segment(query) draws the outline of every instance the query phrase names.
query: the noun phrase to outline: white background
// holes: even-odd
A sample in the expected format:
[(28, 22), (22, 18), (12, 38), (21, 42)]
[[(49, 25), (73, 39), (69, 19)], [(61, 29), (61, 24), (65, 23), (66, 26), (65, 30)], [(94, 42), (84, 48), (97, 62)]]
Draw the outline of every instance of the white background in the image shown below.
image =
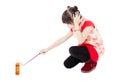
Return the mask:
[[(119, 8), (119, 0), (0, 0), (0, 82), (106, 82), (110, 81), (111, 82), (118, 82), (120, 81), (119, 77), (120, 75), (119, 56), (120, 58), (119, 37), (120, 33), (119, 30), (120, 26), (119, 21), (120, 17)], [(103, 39), (105, 47), (105, 54), (99, 59), (97, 68), (92, 72), (87, 74), (81, 73), (80, 69), (84, 65), (82, 64), (78, 65), (72, 69), (66, 69), (63, 64), (64, 60), (69, 56), (69, 54), (68, 50), (70, 46), (75, 45), (77, 44), (75, 38), (73, 37), (68, 40), (68, 41), (56, 48), (43, 55), (38, 56), (37, 58), (25, 66), (21, 66), (20, 69), (21, 74), (18, 76), (15, 75), (15, 63), (17, 62), (21, 62), (23, 63), (38, 53), (39, 53), (40, 49), (48, 47), (49, 45), (59, 38), (65, 35), (69, 30), (66, 25), (62, 23), (61, 19), (61, 15), (68, 5), (71, 6), (77, 5), (83, 16), (91, 20), (95, 23), (99, 30)]]

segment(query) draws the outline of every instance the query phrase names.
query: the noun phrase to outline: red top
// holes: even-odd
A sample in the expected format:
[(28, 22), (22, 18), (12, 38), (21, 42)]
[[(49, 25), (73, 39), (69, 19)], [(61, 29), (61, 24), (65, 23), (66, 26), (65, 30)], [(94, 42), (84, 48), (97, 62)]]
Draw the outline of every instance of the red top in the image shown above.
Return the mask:
[[(86, 46), (87, 47), (90, 54), (91, 61), (92, 60), (96, 62), (97, 62), (98, 58), (98, 54), (96, 50), (92, 44), (87, 43), (87, 44), (83, 42), (83, 44), (79, 44), (79, 46)], [(85, 21), (81, 28), (81, 32), (87, 27), (91, 26), (95, 28), (95, 24), (94, 26), (93, 22), (89, 21)], [(72, 29), (71, 30), (73, 33)]]

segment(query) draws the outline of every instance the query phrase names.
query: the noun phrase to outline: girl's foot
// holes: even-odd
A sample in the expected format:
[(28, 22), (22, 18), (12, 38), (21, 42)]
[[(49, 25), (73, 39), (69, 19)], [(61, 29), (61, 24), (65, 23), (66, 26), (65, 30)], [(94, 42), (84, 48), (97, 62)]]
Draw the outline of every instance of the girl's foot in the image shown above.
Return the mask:
[(88, 61), (87, 61), (81, 69), (81, 72), (85, 73), (89, 73), (90, 72), (96, 68), (97, 62), (95, 62), (91, 60), (90, 60)]

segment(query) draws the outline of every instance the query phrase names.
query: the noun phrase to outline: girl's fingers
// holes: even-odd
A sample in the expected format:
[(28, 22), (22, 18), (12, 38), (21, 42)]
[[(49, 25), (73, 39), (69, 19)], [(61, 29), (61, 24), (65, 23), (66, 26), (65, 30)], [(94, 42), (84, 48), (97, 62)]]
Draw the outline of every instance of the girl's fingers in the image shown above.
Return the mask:
[(80, 17), (80, 13), (77, 11), (76, 13), (75, 11), (75, 16), (79, 18)]
[(79, 12), (75, 12), (75, 15), (74, 13), (72, 17), (75, 18), (73, 19), (80, 18), (80, 13)]
[(75, 15), (73, 13), (72, 17), (75, 18)]
[(73, 14), (73, 17), (74, 23), (79, 23), (80, 21), (80, 13), (79, 12), (75, 12), (75, 14)]

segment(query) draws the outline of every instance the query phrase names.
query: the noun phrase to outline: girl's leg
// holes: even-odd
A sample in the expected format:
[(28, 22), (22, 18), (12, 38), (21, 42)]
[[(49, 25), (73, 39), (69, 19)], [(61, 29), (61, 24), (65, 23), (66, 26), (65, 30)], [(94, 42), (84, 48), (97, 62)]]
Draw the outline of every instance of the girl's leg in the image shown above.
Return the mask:
[(82, 62), (80, 60), (74, 57), (70, 56), (64, 61), (64, 66), (67, 68), (71, 68), (75, 66), (80, 62)]
[(88, 50), (87, 47), (83, 46), (74, 46), (70, 47), (69, 51), (71, 55), (72, 56), (84, 62), (88, 61), (90, 59), (90, 55)]
[(75, 57), (75, 58), (80, 60), (86, 63), (84, 65), (81, 69), (81, 72), (87, 73), (92, 71), (94, 68), (95, 70), (95, 68), (97, 64), (97, 62), (95, 62), (90, 59), (90, 55), (88, 49), (84, 46), (74, 46), (70, 48), (69, 51), (71, 55), (71, 56)]

